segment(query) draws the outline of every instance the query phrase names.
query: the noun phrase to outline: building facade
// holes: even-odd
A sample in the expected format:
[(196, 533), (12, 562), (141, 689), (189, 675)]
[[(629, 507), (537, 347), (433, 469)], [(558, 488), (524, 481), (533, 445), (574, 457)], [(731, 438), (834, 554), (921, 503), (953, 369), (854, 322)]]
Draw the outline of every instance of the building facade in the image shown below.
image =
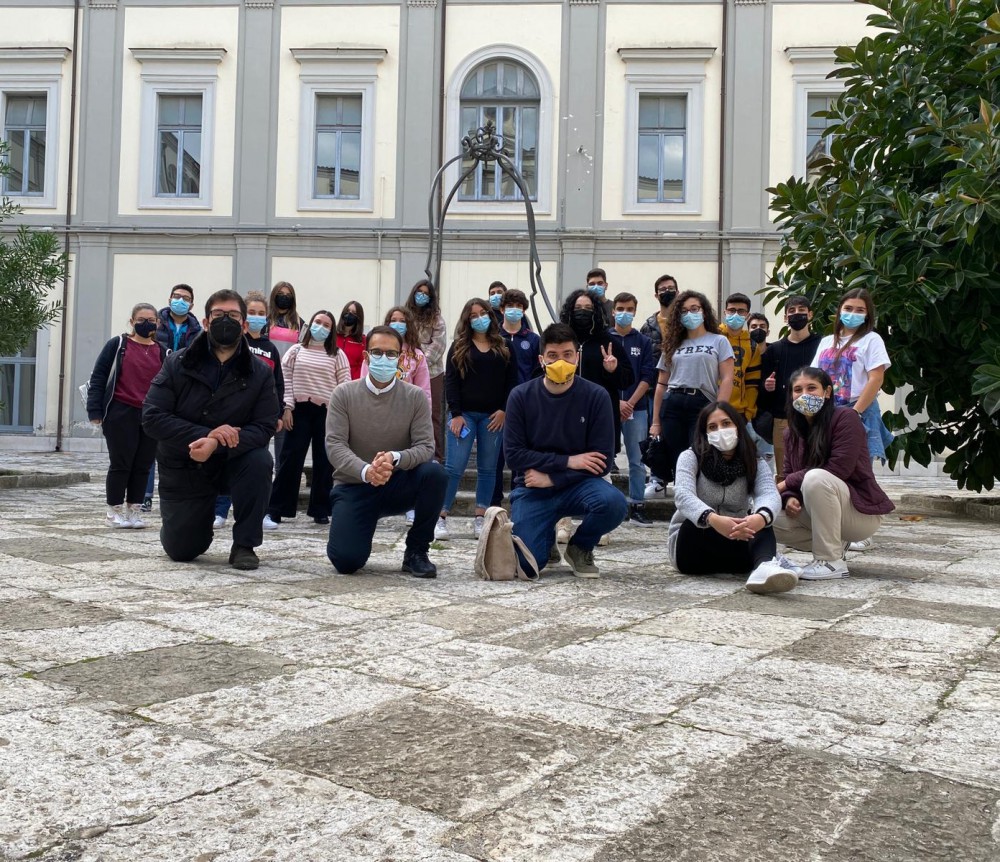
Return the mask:
[[(822, 146), (822, 121), (810, 117), (840, 85), (827, 80), (835, 46), (862, 38), (869, 8), (844, 0), (629, 0), (523, 0), (517, 3), (480, 0), (184, 0), (4, 0), (0, 33), (0, 120), (13, 167), (4, 192), (23, 207), (21, 222), (66, 233), (70, 257), (65, 313), (20, 357), (0, 358), (0, 432), (64, 440), (90, 433), (77, 393), (105, 339), (123, 330), (134, 302), (164, 306), (173, 283), (189, 283), (198, 303), (219, 287), (266, 290), (279, 279), (294, 283), (304, 313), (360, 300), (370, 325), (422, 278), (427, 254), (429, 188), (437, 168), (457, 154), (468, 130), (493, 120), (532, 192), (544, 284), (554, 305), (596, 265), (607, 269), (611, 293), (627, 289), (639, 295), (641, 315), (654, 311), (653, 281), (664, 272), (715, 299), (737, 289), (752, 295), (762, 287), (777, 247), (765, 187), (806, 171), (808, 152)], [(529, 291), (528, 246), (523, 202), (508, 178), (479, 168), (459, 185), (447, 217), (440, 285), (445, 316), (453, 324), (463, 303), (496, 279)], [(465, 174), (461, 160), (444, 173), (446, 192)]]

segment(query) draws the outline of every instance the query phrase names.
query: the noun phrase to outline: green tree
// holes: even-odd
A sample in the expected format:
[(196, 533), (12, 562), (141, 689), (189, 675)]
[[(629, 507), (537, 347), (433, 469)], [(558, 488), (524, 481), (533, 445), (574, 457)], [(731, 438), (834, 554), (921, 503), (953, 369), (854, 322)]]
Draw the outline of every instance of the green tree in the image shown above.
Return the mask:
[[(64, 276), (64, 255), (60, 252), (58, 236), (52, 231), (32, 231), (22, 225), (9, 240), (0, 233), (0, 356), (11, 356), (26, 347), (33, 333), (56, 319), (61, 311), (60, 303), (48, 299), (56, 285)], [(6, 197), (0, 199), (0, 223), (17, 215), (21, 210)], [(9, 174), (8, 146), (0, 140), (0, 180)]]
[(943, 467), (963, 488), (991, 489), (1000, 473), (1000, 248), (1000, 19), (994, 0), (868, 0), (877, 10), (867, 21), (881, 32), (837, 51), (838, 68), (830, 76), (844, 80), (845, 90), (825, 116), (830, 122), (830, 153), (811, 164), (816, 173), (811, 183), (795, 177), (770, 190), (776, 223), (786, 231), (766, 293), (770, 300), (801, 292), (815, 298), (818, 320), (831, 321), (841, 293), (859, 286), (871, 290), (878, 312), (877, 330), (884, 336), (892, 361), (885, 388), (890, 392), (909, 384), (904, 411), (886, 414), (887, 425), (903, 432), (892, 446), (889, 458), (928, 464), (934, 453), (950, 452)]

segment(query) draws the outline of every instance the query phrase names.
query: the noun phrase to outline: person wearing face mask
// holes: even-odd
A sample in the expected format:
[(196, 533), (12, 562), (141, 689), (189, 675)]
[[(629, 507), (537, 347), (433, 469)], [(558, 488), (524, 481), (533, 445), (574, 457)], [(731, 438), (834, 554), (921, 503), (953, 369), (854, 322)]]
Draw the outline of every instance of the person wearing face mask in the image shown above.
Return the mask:
[(142, 430), (141, 406), (153, 379), (159, 372), (169, 351), (154, 338), (157, 327), (157, 309), (149, 303), (139, 303), (133, 307), (129, 322), (130, 332), (114, 337), (105, 344), (95, 363), (87, 391), (87, 410), (90, 421), (101, 428), (107, 442), (110, 463), (106, 479), (106, 525), (117, 528), (144, 528), (141, 510), (147, 482), (155, 457), (156, 441)]
[(413, 318), (420, 345), (428, 365), (432, 396), (432, 420), (435, 436), (435, 459), (441, 463), (445, 459), (445, 357), (447, 345), (446, 324), (439, 306), (437, 291), (429, 280), (423, 279), (414, 284), (404, 305)]
[(494, 281), (489, 285), (487, 297), (489, 301), (491, 310), (497, 322), (498, 326), (502, 327), (503, 323), (503, 314), (502, 309), (504, 297), (507, 291), (506, 285), (500, 281)]
[(362, 370), (363, 356), (366, 344), (364, 332), (364, 310), (360, 303), (352, 300), (344, 306), (337, 324), (336, 333), (337, 347), (347, 355), (352, 380), (359, 379), (363, 374)]
[(282, 357), (295, 344), (299, 343), (304, 331), (305, 325), (297, 310), (295, 288), (286, 281), (279, 281), (272, 288), (269, 301), (267, 325), (270, 338)]
[(734, 369), (733, 386), (730, 401), (748, 424), (753, 420), (757, 411), (757, 400), (761, 371), (761, 361), (764, 350), (762, 343), (754, 341), (746, 325), (750, 315), (751, 300), (743, 293), (734, 293), (727, 298), (725, 304), (725, 322), (719, 326), (719, 332), (728, 338), (734, 355)]
[(808, 297), (801, 295), (789, 297), (785, 305), (784, 319), (789, 331), (786, 336), (768, 346), (762, 358), (761, 378), (758, 395), (759, 415), (773, 417), (772, 437), (774, 448), (774, 461), (777, 482), (784, 478), (784, 433), (788, 425), (785, 417), (788, 382), (794, 370), (810, 365), (822, 338), (810, 330), (813, 317), (812, 304)]
[(436, 539), (449, 539), (447, 516), (456, 496), (461, 478), (468, 464), (474, 442), (477, 450), (477, 473), (474, 536), (479, 537), (495, 485), (496, 463), (505, 417), (505, 405), (517, 379), (517, 366), (504, 339), (500, 334), (487, 300), (473, 299), (466, 303), (460, 316), (446, 361), (446, 397), (449, 413), (446, 453), (446, 468), (449, 480), (441, 513), (434, 535)]
[[(594, 560), (594, 549), (601, 537), (616, 529), (627, 515), (626, 497), (605, 479), (614, 456), (613, 408), (603, 388), (577, 375), (580, 344), (573, 329), (565, 324), (551, 324), (541, 333), (539, 362), (545, 374), (516, 387), (509, 396), (503, 446), (514, 477), (510, 500), (514, 534), (523, 540), (540, 568), (562, 560), (556, 544), (556, 524), (561, 518), (582, 517), (582, 521), (566, 546), (565, 558), (577, 577), (596, 578), (601, 574)], [(521, 564), (530, 568), (530, 562), (522, 557)]]
[(798, 580), (795, 571), (782, 559), (778, 558), (773, 522), (780, 509), (781, 501), (768, 465), (757, 453), (742, 416), (730, 403), (719, 401), (707, 404), (698, 414), (692, 447), (682, 452), (676, 463), (674, 500), (677, 508), (668, 530), (668, 555), (679, 572), (686, 575), (730, 574), (749, 575), (745, 587), (752, 592), (766, 594), (785, 592), (794, 588)]
[(214, 503), (221, 492), (231, 494), (235, 516), (229, 562), (237, 570), (257, 569), (260, 561), (253, 549), (262, 543), (262, 521), (271, 488), (272, 461), (268, 448), (279, 407), (272, 370), (251, 354), (245, 338), (247, 306), (241, 295), (229, 289), (214, 292), (205, 305), (204, 331), (184, 350), (170, 355), (152, 383), (144, 401), (142, 419), (144, 432), (158, 441), (157, 458), (160, 470), (161, 543), (168, 556), (175, 561), (190, 561), (206, 551), (213, 541)]
[[(662, 344), (666, 334), (669, 309), (677, 295), (678, 288), (676, 279), (667, 273), (657, 279), (654, 285), (654, 295), (658, 303), (658, 310), (646, 320), (640, 328), (640, 333), (650, 339), (654, 356), (658, 357), (662, 351)], [(644, 491), (644, 499), (658, 499), (664, 495), (667, 482), (652, 473)], [(654, 418), (653, 397), (651, 392), (647, 412), (647, 435)]]
[(332, 518), (326, 554), (339, 574), (353, 574), (363, 567), (369, 558), (379, 518), (414, 510), (414, 520), (406, 535), (402, 570), (418, 578), (436, 578), (437, 569), (427, 556), (438, 515), (442, 507), (447, 479), (444, 468), (433, 460), (434, 441), (428, 401), (418, 387), (400, 384), (398, 363), (405, 344), (396, 329), (378, 325), (368, 335), (365, 378), (336, 387), (331, 397), (327, 416), (325, 444), (335, 477), (331, 496)]
[(596, 305), (600, 303), (603, 307), (605, 318), (610, 322), (613, 318), (612, 304), (608, 295), (609, 287), (605, 270), (601, 268), (594, 268), (588, 272), (586, 282), (586, 291)]
[(166, 350), (177, 351), (187, 347), (201, 331), (202, 327), (192, 309), (194, 297), (194, 290), (188, 284), (177, 284), (171, 290), (168, 306), (159, 311), (158, 323), (155, 335), (156, 339)]
[(328, 525), (330, 512), (329, 495), (332, 484), (332, 474), (323, 444), (328, 402), (333, 389), (351, 380), (347, 355), (337, 347), (332, 314), (324, 309), (314, 313), (301, 343), (292, 346), (282, 359), (285, 388), (282, 427), (286, 429), (287, 435), (279, 455), (272, 492), (263, 526), (265, 530), (275, 530), (284, 518), (296, 517), (299, 489), (306, 456), (311, 446), (313, 467), (307, 515), (320, 525)]
[[(425, 357), (419, 346), (419, 337), (411, 315), (404, 306), (395, 306), (386, 313), (383, 324), (394, 330), (402, 340), (402, 350), (398, 363), (398, 379), (405, 383), (418, 387), (424, 394), (427, 399), (429, 408), (432, 404), (432, 396), (429, 371)], [(367, 362), (362, 362), (361, 376), (365, 377), (368, 373)]]
[(813, 560), (797, 572), (801, 580), (819, 580), (843, 578), (850, 574), (844, 555), (850, 544), (870, 539), (879, 528), (883, 516), (892, 511), (894, 506), (876, 481), (866, 444), (866, 430), (856, 410), (847, 406), (836, 406), (834, 382), (826, 371), (816, 367), (805, 367), (794, 371), (789, 382), (785, 447), (784, 480), (777, 485), (782, 497), (783, 511), (775, 520), (775, 530), (778, 540), (796, 549), (813, 552)]

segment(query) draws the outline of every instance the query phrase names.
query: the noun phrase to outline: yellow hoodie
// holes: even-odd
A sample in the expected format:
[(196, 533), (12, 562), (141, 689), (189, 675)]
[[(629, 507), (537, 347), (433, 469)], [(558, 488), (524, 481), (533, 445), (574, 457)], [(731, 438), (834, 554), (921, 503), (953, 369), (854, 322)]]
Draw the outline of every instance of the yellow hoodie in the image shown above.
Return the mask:
[(748, 330), (745, 326), (736, 331), (730, 331), (726, 324), (720, 324), (719, 332), (727, 337), (733, 349), (735, 360), (735, 367), (733, 387), (730, 403), (748, 422), (755, 417), (757, 410), (757, 401), (761, 374), (764, 345), (755, 345), (750, 339)]

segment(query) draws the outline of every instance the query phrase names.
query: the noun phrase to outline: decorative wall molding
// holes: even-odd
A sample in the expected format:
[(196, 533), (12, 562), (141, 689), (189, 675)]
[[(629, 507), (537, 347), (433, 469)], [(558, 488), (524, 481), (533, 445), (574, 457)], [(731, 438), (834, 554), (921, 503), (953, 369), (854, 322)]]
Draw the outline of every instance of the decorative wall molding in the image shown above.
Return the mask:
[(88, 8), (96, 10), (117, 10), (118, 6), (117, 0), (88, 0)]
[(436, 8), (438, 4), (438, 0), (408, 0), (407, 6), (412, 7), (417, 7)]
[(244, 7), (250, 9), (273, 9), (274, 5), (274, 0), (244, 0)]
[(53, 62), (62, 63), (71, 52), (70, 47), (56, 46), (49, 47), (0, 47), (0, 62), (20, 61)]

